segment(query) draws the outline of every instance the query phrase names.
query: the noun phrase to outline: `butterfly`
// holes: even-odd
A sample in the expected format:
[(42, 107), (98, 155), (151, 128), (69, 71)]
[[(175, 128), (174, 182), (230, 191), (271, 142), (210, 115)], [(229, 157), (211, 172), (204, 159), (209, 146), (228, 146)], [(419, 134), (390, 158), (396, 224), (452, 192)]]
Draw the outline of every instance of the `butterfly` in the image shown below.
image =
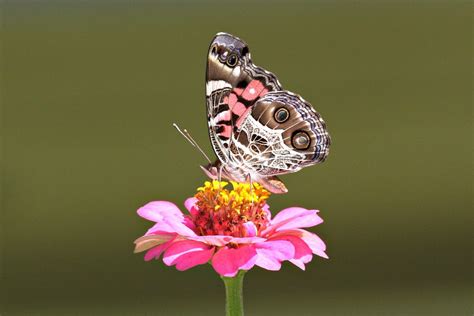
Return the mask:
[(323, 162), (328, 155), (331, 141), (324, 121), (311, 105), (298, 95), (283, 89), (277, 78), (273, 73), (253, 64), (247, 44), (237, 37), (226, 33), (218, 33), (212, 40), (207, 54), (206, 88), (207, 117), (210, 140), (218, 160), (202, 168), (210, 179), (226, 179), (241, 182), (254, 181), (259, 183), (272, 193), (285, 193), (289, 190), (277, 176), (298, 171), (304, 167)]

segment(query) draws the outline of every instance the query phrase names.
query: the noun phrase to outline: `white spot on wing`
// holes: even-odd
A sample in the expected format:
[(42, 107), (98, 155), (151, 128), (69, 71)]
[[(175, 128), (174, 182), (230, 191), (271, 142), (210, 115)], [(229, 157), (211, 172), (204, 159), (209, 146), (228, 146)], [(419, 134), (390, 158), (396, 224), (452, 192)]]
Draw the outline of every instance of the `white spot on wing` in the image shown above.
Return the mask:
[(240, 67), (235, 67), (233, 71), (232, 72), (232, 76), (237, 77), (239, 77), (241, 72)]

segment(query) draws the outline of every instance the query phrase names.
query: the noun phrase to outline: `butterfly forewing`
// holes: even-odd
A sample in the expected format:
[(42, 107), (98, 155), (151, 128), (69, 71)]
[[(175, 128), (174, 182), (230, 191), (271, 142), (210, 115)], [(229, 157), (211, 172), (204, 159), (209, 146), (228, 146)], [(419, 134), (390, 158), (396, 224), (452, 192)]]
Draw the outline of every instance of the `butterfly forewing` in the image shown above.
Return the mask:
[(233, 164), (233, 158), (230, 152), (233, 137), (245, 119), (249, 115), (256, 100), (270, 91), (280, 90), (281, 88), (275, 76), (252, 64), (247, 44), (236, 37), (223, 33), (218, 33), (211, 43), (208, 53), (206, 80), (206, 92), (209, 132), (214, 151), (221, 161), (227, 164)]
[(227, 33), (219, 33), (213, 38), (208, 53), (206, 80), (206, 95), (209, 133), (212, 145), (221, 165), (225, 167), (226, 177), (234, 180), (243, 181), (249, 177), (264, 184), (279, 182), (273, 176), (297, 171), (305, 166), (324, 161), (328, 153), (330, 141), (324, 121), (311, 105), (295, 94), (283, 90), (275, 75), (252, 63), (247, 44), (238, 38)]

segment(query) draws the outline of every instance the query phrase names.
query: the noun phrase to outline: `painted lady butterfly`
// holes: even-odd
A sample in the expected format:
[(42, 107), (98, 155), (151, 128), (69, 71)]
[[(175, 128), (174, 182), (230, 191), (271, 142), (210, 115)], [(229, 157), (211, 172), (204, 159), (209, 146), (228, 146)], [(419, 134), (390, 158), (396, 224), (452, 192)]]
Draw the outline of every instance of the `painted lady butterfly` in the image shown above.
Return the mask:
[(275, 75), (252, 63), (247, 44), (235, 36), (224, 33), (218, 33), (211, 42), (207, 58), (206, 87), (207, 113), (210, 139), (215, 153), (218, 158), (216, 162), (202, 168), (211, 179), (223, 178), (240, 182), (257, 181), (273, 193), (285, 193), (289, 191), (277, 176), (298, 171), (304, 167), (323, 162), (329, 153), (330, 139), (323, 120), (310, 104), (299, 96), (283, 89)]

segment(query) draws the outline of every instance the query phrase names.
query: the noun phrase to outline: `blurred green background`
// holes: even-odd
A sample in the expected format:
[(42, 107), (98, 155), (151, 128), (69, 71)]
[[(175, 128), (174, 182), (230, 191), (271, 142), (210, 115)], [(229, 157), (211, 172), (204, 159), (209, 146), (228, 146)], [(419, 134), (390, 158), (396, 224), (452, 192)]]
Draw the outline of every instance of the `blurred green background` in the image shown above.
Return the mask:
[(173, 121), (188, 129), (207, 152), (211, 153), (205, 118), (204, 84), (205, 58), (209, 42), (216, 32), (229, 31), (248, 42), (255, 63), (276, 73), (285, 88), (305, 96), (325, 118), (334, 142), (327, 162), (284, 177), (290, 192), (284, 196), (273, 196), (270, 200), (273, 212), (294, 204), (319, 209), (326, 223), (313, 229), (327, 242), (330, 261), (315, 257), (305, 273), (288, 263), (277, 273), (255, 268), (245, 276), (245, 300), (247, 315), (473, 315), (472, 297), (471, 58), (471, 1), (371, 1), (259, 2), (211, 1), (207, 2), (89, 1), (2, 1), (1, 60), (2, 149), (1, 176), (1, 315), (223, 315), (224, 285), (209, 265), (181, 273), (157, 261), (145, 263), (142, 255), (132, 255), (133, 241), (152, 224), (136, 216), (135, 209), (151, 200), (168, 199), (180, 205), (205, 179), (198, 166), (205, 161), (172, 127)]

